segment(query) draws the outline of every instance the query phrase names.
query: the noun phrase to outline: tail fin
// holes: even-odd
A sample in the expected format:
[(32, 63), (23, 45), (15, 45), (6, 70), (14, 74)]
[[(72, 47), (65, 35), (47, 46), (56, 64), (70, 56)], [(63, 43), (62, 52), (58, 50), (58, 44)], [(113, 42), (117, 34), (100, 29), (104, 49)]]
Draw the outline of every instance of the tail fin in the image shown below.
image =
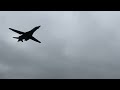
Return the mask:
[(19, 39), (19, 37), (18, 37), (14, 37), (12, 38)]

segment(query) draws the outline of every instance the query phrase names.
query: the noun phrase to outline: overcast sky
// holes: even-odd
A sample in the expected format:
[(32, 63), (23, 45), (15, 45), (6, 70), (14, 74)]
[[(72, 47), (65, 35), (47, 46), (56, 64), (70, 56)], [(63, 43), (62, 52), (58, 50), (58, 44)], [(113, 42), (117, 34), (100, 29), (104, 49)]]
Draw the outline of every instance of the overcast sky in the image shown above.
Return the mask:
[[(90, 11), (8, 11), (0, 11), (0, 79), (104, 79), (108, 79), (120, 78), (120, 12), (118, 11)], [(35, 27), (41, 25), (41, 27), (32, 35), (43, 43), (40, 44), (31, 40), (22, 42), (18, 42), (13, 38), (20, 35), (7, 29), (12, 28), (22, 31), (28, 31)]]

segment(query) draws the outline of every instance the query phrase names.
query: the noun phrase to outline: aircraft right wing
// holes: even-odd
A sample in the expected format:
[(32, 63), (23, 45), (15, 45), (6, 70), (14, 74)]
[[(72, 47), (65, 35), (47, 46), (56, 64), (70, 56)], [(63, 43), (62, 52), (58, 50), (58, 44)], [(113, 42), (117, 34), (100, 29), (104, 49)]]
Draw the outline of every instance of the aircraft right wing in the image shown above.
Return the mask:
[(10, 28), (9, 29), (19, 34), (23, 34), (25, 33), (20, 31)]
[(40, 41), (33, 37), (29, 38), (39, 43), (42, 43)]
[(42, 26), (37, 26), (33, 28), (30, 32), (34, 32)]

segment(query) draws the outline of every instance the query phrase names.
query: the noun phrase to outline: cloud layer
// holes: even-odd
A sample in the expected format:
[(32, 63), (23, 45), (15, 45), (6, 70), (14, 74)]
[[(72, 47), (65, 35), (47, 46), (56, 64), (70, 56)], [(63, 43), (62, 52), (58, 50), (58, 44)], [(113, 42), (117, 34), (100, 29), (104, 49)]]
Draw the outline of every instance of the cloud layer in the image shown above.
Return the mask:
[[(0, 78), (4, 78), (6, 79), (11, 78), (16, 79), (14, 78), (19, 78), (42, 79), (74, 79), (79, 78), (77, 79), (90, 78), (120, 78), (120, 40), (120, 34), (119, 36), (120, 30), (120, 12), (112, 12), (108, 11), (104, 12), (97, 11), (99, 12), (92, 11), (86, 12), (78, 11), (80, 12), (74, 11), (36, 11), (26, 12), (16, 11), (4, 12), (0, 11), (0, 32), (1, 30), (0, 37)], [(23, 43), (21, 42), (18, 43), (17, 40), (12, 38), (19, 35), (7, 29), (10, 28), (14, 28), (23, 31), (29, 31), (34, 27), (39, 25), (43, 26), (33, 34), (33, 35), (43, 43), (39, 44), (31, 40)]]

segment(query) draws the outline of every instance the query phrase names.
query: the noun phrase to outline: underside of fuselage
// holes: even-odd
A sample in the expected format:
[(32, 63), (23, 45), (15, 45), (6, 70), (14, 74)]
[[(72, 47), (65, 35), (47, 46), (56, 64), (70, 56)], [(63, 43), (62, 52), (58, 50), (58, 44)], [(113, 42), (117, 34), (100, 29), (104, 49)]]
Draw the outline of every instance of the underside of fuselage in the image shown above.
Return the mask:
[(23, 42), (23, 40), (28, 41), (29, 40), (31, 36), (27, 35), (22, 35), (18, 37), (12, 37), (18, 39), (18, 42), (21, 41)]

